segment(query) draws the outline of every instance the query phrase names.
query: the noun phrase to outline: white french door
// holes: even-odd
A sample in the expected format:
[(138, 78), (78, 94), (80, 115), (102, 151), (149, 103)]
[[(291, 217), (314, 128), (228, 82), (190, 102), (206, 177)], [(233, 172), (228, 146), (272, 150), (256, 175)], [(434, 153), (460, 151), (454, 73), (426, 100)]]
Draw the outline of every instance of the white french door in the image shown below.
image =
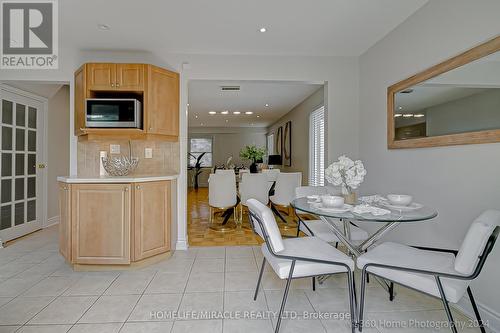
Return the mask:
[(44, 206), (44, 183), (43, 179), (44, 163), (44, 114), (45, 110), (43, 101), (32, 98), (0, 85), (0, 232), (0, 240), (7, 241), (25, 235), (42, 227)]

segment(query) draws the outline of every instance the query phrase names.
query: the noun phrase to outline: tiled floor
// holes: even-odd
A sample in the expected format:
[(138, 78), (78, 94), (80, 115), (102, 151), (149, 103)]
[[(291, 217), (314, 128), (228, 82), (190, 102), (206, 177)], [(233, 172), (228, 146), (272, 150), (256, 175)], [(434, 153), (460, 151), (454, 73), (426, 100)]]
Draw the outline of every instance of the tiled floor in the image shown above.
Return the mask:
[[(50, 228), (15, 243), (4, 249), (0, 249), (0, 333), (13, 332), (28, 332), (47, 333), (70, 332), (100, 333), (115, 332), (129, 333), (136, 332), (222, 332), (226, 333), (237, 332), (272, 332), (272, 325), (276, 320), (264, 317), (270, 311), (277, 311), (281, 299), (284, 282), (279, 280), (268, 267), (264, 273), (263, 288), (256, 303), (252, 300), (258, 269), (262, 256), (258, 247), (221, 247), (199, 248), (176, 252), (171, 259), (136, 271), (118, 272), (73, 272), (64, 262), (58, 252), (56, 228)], [(303, 315), (324, 314), (343, 315), (348, 309), (344, 277), (335, 277), (328, 280), (312, 292), (310, 279), (294, 280), (287, 305), (291, 317), (283, 322), (281, 332), (350, 332), (347, 321), (329, 318), (309, 319)], [(367, 318), (374, 327), (363, 331), (369, 333), (402, 332), (435, 332), (439, 330), (391, 327), (395, 325), (410, 325), (414, 322), (445, 322), (445, 316), (439, 301), (405, 289), (397, 289), (398, 294), (394, 302), (389, 302), (386, 294), (374, 283), (370, 283), (367, 299)], [(193, 316), (213, 311), (217, 315), (226, 314), (225, 318), (193, 319)], [(179, 317), (174, 320), (164, 318), (171, 311), (177, 311)], [(466, 321), (464, 316), (456, 314), (457, 320)], [(235, 318), (238, 314), (247, 316), (243, 318)], [(480, 332), (470, 329), (462, 332)], [(248, 318), (250, 313), (258, 318)]]

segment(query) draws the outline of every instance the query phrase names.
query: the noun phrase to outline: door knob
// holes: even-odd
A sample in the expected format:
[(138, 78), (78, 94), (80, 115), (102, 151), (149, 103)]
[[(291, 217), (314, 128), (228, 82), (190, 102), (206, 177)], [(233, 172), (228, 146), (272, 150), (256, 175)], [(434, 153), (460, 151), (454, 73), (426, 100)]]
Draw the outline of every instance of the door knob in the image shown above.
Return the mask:
[(38, 167), (36, 168), (43, 169), (47, 166), (45, 164), (41, 163), (36, 166)]

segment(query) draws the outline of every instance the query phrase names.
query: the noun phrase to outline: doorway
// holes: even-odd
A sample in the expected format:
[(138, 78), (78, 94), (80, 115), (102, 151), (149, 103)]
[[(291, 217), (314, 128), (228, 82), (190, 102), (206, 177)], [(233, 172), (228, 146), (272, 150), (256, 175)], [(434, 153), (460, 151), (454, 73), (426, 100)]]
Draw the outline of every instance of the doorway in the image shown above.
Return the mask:
[(44, 178), (45, 156), (44, 142), (45, 138), (46, 101), (8, 86), (0, 85), (0, 194), (0, 239), (4, 242), (26, 235), (41, 228), (44, 222), (45, 196), (43, 195), (46, 182)]

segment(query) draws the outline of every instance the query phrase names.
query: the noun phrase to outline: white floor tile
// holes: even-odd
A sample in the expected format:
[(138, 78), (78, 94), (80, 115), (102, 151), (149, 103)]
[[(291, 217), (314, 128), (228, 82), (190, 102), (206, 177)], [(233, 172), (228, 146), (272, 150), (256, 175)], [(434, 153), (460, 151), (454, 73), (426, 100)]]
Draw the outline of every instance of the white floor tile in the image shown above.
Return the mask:
[(117, 333), (119, 332), (122, 325), (121, 323), (107, 323), (105, 324), (77, 324), (72, 327), (69, 332), (70, 333)]
[(0, 308), (0, 325), (17, 325), (24, 324), (28, 321), (50, 303), (54, 298), (52, 297), (19, 297), (6, 304)]
[(199, 333), (222, 333), (222, 320), (195, 320), (193, 321), (175, 321), (172, 329), (171, 333), (190, 333), (194, 332)]
[[(320, 333), (324, 333), (327, 331), (323, 325), (320, 320), (306, 320), (299, 318), (294, 319), (283, 319), (281, 323), (280, 330), (281, 333), (300, 333), (309, 332)], [(276, 323), (276, 319), (272, 319), (274, 329)]]
[(307, 296), (315, 311), (320, 312), (330, 312), (349, 313), (350, 305), (349, 307), (348, 289), (329, 289), (321, 290), (317, 289), (316, 291), (306, 290), (305, 293)]
[(39, 313), (34, 318), (30, 320), (29, 324), (74, 324), (80, 319), (87, 309), (89, 309), (98, 297), (59, 297), (51, 303)]
[(81, 278), (79, 277), (47, 277), (36, 284), (25, 292), (23, 296), (37, 297), (40, 296), (59, 296), (75, 283)]
[(187, 274), (191, 271), (192, 265), (193, 267), (194, 258), (181, 259), (177, 258), (170, 258), (151, 266), (155, 269), (160, 273), (164, 272), (173, 273), (180, 273)]
[(229, 258), (249, 258), (254, 257), (253, 248), (250, 246), (233, 246), (229, 247), (226, 247), (226, 257)]
[(252, 257), (234, 258), (227, 258), (226, 261), (226, 272), (256, 272), (258, 271), (256, 261), (255, 263), (255, 259), (252, 255)]
[(124, 272), (113, 282), (105, 292), (105, 295), (133, 295), (142, 294), (155, 275), (155, 272)]
[[(287, 299), (285, 307), (285, 311), (293, 312), (302, 317), (303, 312), (315, 312), (308, 298), (303, 290), (290, 290)], [(268, 306), (271, 311), (278, 312), (280, 308), (283, 297), (284, 291), (265, 291)]]
[(0, 283), (0, 296), (5, 297), (9, 296), (14, 297), (19, 295), (23, 293), (33, 286), (45, 277), (39, 276), (33, 276), (26, 278), (12, 278), (7, 280)]
[(21, 327), (19, 331), (15, 332), (18, 333), (65, 333), (69, 331), (71, 327), (71, 325), (28, 325), (30, 326), (25, 326)]
[(0, 326), (0, 333), (13, 333), (19, 329), (21, 327), (19, 326)]
[(179, 313), (186, 312), (196, 312), (200, 313), (205, 311), (214, 312), (223, 312), (223, 293), (221, 292), (212, 293), (211, 291), (207, 293), (185, 293), (182, 299), (179, 309)]
[[(128, 320), (129, 321), (166, 321), (165, 317), (168, 316), (167, 314), (177, 310), (181, 301), (182, 294), (156, 294), (152, 295), (143, 295), (135, 307)], [(156, 317), (153, 313), (159, 313)]]
[(34, 265), (27, 263), (22, 263), (10, 262), (2, 266), (2, 268), (0, 271), (0, 278), (5, 279), (7, 279), (16, 275), (27, 269), (31, 268)]
[(252, 272), (227, 272), (225, 275), (225, 291), (253, 291), (255, 290), (258, 278), (258, 274), (256, 270)]
[(198, 251), (196, 257), (197, 258), (225, 258), (225, 247), (199, 247), (195, 249), (199, 250)]
[(268, 307), (265, 295), (263, 291), (260, 291), (256, 301), (253, 300), (254, 292), (252, 291), (241, 291), (237, 292), (225, 292), (224, 297), (224, 311), (228, 311), (235, 312), (239, 311), (242, 312), (264, 312), (268, 311)]
[(144, 294), (167, 293), (183, 293), (187, 283), (188, 278), (189, 274), (179, 273), (157, 273), (147, 288)]
[(122, 295), (120, 296), (101, 296), (96, 302), (84, 315), (79, 321), (79, 323), (102, 323), (125, 322), (136, 304), (140, 296), (138, 295)]
[(192, 273), (189, 278), (186, 288), (186, 292), (216, 292), (224, 290), (224, 273), (213, 273), (201, 272), (199, 273)]
[(78, 296), (97, 295), (101, 295), (111, 284), (116, 278), (115, 276), (105, 275), (99, 274), (101, 275), (85, 275), (76, 283), (64, 292), (64, 296)]
[(0, 297), (0, 307), (7, 303), (13, 299), (12, 297)]
[(174, 322), (127, 322), (120, 331), (120, 333), (166, 333), (170, 332)]
[(244, 319), (234, 320), (228, 319), (230, 320), (224, 320), (223, 325), (223, 333), (246, 333), (253, 332), (266, 333), (270, 333), (274, 332), (271, 321), (269, 320)]
[(194, 264), (192, 268), (192, 273), (207, 272), (217, 273), (221, 273), (224, 272), (225, 263), (225, 259), (223, 258), (197, 258), (194, 262)]

